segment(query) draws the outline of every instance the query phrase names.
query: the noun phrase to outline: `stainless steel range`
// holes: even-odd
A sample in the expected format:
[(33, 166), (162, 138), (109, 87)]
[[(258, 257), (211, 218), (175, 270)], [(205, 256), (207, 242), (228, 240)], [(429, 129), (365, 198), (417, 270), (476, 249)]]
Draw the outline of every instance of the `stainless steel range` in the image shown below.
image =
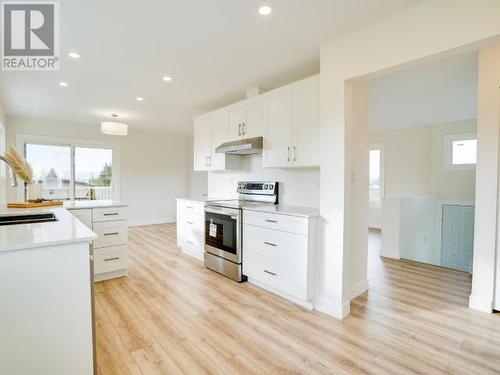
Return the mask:
[(273, 205), (278, 203), (278, 199), (279, 183), (275, 181), (266, 181), (264, 182), (239, 182), (237, 190), (239, 197), (235, 200), (207, 201), (205, 208), (205, 248), (204, 259), (206, 267), (229, 277), (239, 282), (246, 281), (246, 277), (242, 275), (242, 253), (244, 250), (242, 246), (243, 242), (242, 235), (242, 208), (251, 205)]

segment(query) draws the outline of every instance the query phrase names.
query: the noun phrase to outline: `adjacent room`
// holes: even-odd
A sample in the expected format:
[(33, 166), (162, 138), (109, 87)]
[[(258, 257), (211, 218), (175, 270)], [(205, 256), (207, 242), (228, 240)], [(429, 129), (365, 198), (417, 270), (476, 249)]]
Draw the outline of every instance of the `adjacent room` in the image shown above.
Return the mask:
[(500, 275), (499, 236), (500, 178), (500, 1), (487, 0), (267, 0), (154, 0), (149, 2), (77, 0), (27, 2), (16, 0), (1, 3), (0, 136), (0, 375), (288, 374), (500, 374)]
[[(379, 261), (378, 257), (405, 260), (405, 267), (432, 271), (428, 278), (429, 286), (436, 277), (443, 279), (449, 278), (451, 282), (437, 288), (442, 292), (448, 290), (451, 298), (458, 298), (463, 306), (467, 305), (471, 282), (474, 234), (474, 217), (477, 150), (477, 89), (478, 53), (474, 51), (468, 53), (377, 77), (371, 81), (370, 115), (369, 186), (369, 257), (376, 265)], [(368, 278), (376, 280), (376, 274)], [(438, 267), (423, 267), (424, 264)]]

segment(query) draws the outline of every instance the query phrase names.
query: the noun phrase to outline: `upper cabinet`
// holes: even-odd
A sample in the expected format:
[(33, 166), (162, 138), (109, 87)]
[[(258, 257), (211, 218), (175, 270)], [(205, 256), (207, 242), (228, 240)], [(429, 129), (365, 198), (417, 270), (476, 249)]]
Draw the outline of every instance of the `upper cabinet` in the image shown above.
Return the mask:
[(220, 171), (239, 168), (241, 157), (216, 153), (215, 149), (223, 143), (243, 139), (263, 136), (264, 145), (263, 154), (263, 167), (286, 168), (319, 166), (320, 130), (320, 93), (319, 76), (314, 76), (271, 91), (264, 94), (255, 96), (205, 115), (196, 118), (194, 128), (194, 169), (198, 171)]
[(279, 167), (286, 168), (319, 166), (320, 130), (320, 95), (319, 76), (315, 76), (274, 90), (263, 95), (263, 133), (264, 139), (263, 162), (264, 167)]
[(223, 143), (228, 141), (228, 112), (227, 107), (196, 118), (194, 124), (194, 171), (222, 171), (228, 169), (234, 169), (238, 167), (238, 162), (235, 157), (215, 152), (216, 148)]
[(227, 107), (228, 117), (228, 137), (229, 141), (232, 141), (240, 139), (257, 137), (262, 136), (262, 96), (258, 95), (232, 105)]

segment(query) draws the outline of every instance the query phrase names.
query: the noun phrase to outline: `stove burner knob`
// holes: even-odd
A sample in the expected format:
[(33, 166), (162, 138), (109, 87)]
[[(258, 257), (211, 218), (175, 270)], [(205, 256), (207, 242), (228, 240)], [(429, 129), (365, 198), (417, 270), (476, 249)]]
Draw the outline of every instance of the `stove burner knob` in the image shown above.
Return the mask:
[[(267, 190), (268, 189), (268, 185), (266, 183), (264, 186), (264, 190)], [(270, 186), (270, 185), (269, 184), (269, 186)]]
[(273, 190), (274, 189), (274, 185), (272, 184), (269, 185), (269, 190)]

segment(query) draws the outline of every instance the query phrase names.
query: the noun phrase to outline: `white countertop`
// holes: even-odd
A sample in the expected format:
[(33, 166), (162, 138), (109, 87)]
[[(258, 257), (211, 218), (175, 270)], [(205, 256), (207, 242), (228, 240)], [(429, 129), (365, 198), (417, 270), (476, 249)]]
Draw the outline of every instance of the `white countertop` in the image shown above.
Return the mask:
[(97, 208), (118, 207), (122, 207), (127, 206), (127, 204), (119, 201), (111, 200), (77, 200), (73, 201), (65, 201), (63, 207), (69, 210), (86, 209)]
[(285, 215), (292, 216), (303, 217), (308, 218), (320, 216), (320, 212), (319, 208), (311, 207), (295, 206), (279, 204), (279, 205), (250, 206), (244, 207), (244, 210), (261, 212), (268, 213)]
[(57, 245), (83, 242), (87, 242), (96, 239), (97, 235), (90, 230), (67, 210), (61, 207), (51, 207), (31, 209), (13, 209), (9, 208), (5, 205), (0, 205), (0, 215), (47, 212), (52, 212), (56, 215), (57, 221), (53, 222), (30, 224), (24, 224), (0, 226), (0, 252), (20, 250)]

